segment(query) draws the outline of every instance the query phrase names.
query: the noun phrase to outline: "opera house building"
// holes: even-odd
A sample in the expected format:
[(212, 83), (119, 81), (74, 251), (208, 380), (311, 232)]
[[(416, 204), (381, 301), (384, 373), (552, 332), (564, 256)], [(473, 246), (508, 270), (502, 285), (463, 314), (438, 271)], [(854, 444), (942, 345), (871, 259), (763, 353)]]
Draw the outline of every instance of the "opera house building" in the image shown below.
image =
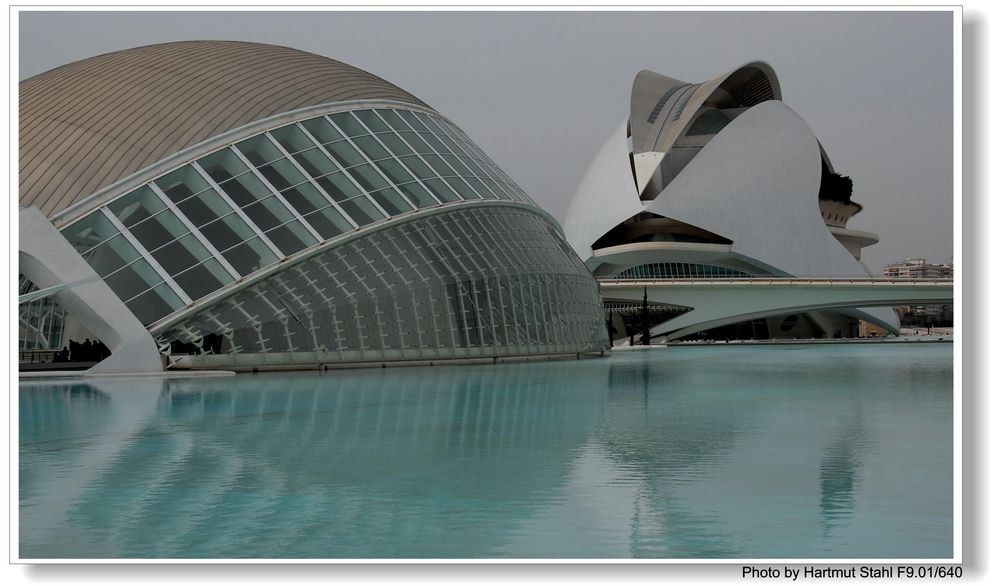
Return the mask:
[[(534, 203), (461, 129), (410, 93), (364, 71), (324, 57), (287, 48), (250, 43), (196, 41), (140, 47), (78, 61), (30, 78), (20, 83), (19, 268), (22, 294), (21, 338), (58, 348), (70, 339), (98, 338), (112, 353), (94, 372), (133, 372), (181, 369), (321, 368), (325, 365), (425, 362), (601, 352), (610, 345), (599, 286), (554, 219)], [(615, 225), (646, 213), (723, 237), (726, 227), (658, 203), (692, 196), (645, 197), (681, 162), (673, 155), (668, 166), (641, 164), (622, 136), (619, 162), (609, 152), (600, 165), (635, 164), (646, 179), (637, 195), (631, 175), (614, 201)], [(751, 109), (731, 126), (733, 138), (711, 147), (742, 148), (749, 136), (737, 128), (794, 116), (778, 104), (756, 115)], [(650, 124), (633, 124), (632, 142), (650, 141), (651, 152), (676, 143), (675, 123), (664, 129), (653, 117)], [(586, 251), (614, 226), (574, 226), (574, 247)], [(798, 149), (803, 138), (799, 124), (781, 135), (780, 148)], [(795, 271), (800, 267), (761, 255), (775, 267)], [(595, 195), (582, 193), (576, 203), (585, 207)], [(592, 224), (611, 217), (602, 213), (587, 220)], [(687, 168), (697, 172), (698, 157)]]
[[(806, 122), (781, 101), (781, 90), (775, 71), (764, 62), (752, 62), (703, 83), (689, 83), (644, 70), (634, 78), (628, 116), (603, 145), (579, 184), (564, 224), (568, 241), (597, 277), (607, 279), (746, 279), (761, 277), (871, 278), (861, 261), (862, 248), (878, 241), (877, 234), (847, 228), (847, 221), (862, 209), (852, 198), (852, 179), (837, 173), (826, 152)], [(839, 308), (760, 317), (746, 323), (739, 294), (734, 294), (721, 309), (733, 318), (713, 321), (716, 338), (844, 337), (857, 335), (859, 319), (896, 332), (900, 323), (890, 308)], [(642, 295), (642, 288), (629, 300), (605, 295), (616, 339), (636, 334), (636, 305)], [(671, 319), (697, 308), (650, 302), (651, 335), (671, 336), (698, 331), (696, 324), (683, 331), (671, 326)], [(712, 331), (695, 333), (712, 338)]]

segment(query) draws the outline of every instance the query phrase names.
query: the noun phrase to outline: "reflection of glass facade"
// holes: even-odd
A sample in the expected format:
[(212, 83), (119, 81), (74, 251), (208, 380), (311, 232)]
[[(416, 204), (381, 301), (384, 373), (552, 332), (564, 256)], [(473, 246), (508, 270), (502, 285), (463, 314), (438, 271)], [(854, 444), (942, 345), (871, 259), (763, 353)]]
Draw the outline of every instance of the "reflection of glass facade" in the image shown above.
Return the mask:
[(181, 364), (198, 367), (235, 367), (268, 363), (303, 364), (484, 357), (535, 354), (563, 354), (604, 349), (607, 340), (597, 285), (546, 218), (521, 207), (499, 205), (430, 215), (396, 223), (339, 246), (328, 248), (220, 301), (215, 302), (159, 334), (162, 340), (208, 345), (205, 337), (221, 336), (220, 355), (204, 354), (187, 359)]
[(457, 128), (441, 118), (422, 112), (396, 108), (354, 110), (306, 119), (250, 137), (164, 175), (111, 202), (63, 229), (64, 235), (144, 324), (148, 325), (233, 282), (311, 246), (389, 217), (455, 201), (501, 200), (534, 203)]

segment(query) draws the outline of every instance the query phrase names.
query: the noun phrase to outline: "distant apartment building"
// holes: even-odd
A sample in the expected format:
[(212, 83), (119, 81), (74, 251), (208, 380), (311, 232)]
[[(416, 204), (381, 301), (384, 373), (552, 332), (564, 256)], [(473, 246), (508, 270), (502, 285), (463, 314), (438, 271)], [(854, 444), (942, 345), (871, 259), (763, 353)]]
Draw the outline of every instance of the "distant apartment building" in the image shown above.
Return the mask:
[[(883, 277), (897, 279), (953, 279), (953, 263), (940, 264), (932, 263), (922, 258), (907, 258), (903, 261), (889, 264), (883, 268)], [(896, 309), (901, 325), (927, 326), (932, 325), (950, 325), (953, 320), (953, 307), (949, 305), (905, 306)]]
[(901, 262), (892, 263), (884, 267), (883, 272), (884, 277), (888, 278), (909, 279), (953, 279), (953, 267), (952, 263), (941, 264), (929, 263), (926, 259), (920, 258), (907, 258)]

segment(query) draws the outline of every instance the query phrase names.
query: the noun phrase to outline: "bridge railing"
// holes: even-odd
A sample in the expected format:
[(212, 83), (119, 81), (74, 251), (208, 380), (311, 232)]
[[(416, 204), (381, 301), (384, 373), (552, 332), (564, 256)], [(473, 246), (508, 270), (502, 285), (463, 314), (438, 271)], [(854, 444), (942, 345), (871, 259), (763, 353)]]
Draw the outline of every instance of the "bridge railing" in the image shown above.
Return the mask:
[(917, 279), (845, 277), (820, 277), (814, 276), (804, 277), (760, 276), (750, 277), (721, 277), (699, 278), (657, 278), (623, 279), (607, 277), (602, 277), (597, 279), (599, 283), (632, 284), (725, 284), (802, 284), (837, 285), (953, 285), (953, 279)]

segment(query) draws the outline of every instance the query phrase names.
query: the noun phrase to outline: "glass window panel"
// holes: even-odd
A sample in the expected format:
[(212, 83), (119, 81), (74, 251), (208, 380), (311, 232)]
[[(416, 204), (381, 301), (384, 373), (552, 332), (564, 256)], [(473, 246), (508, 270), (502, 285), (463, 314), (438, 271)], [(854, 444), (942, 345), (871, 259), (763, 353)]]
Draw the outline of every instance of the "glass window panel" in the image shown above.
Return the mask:
[(440, 156), (432, 154), (424, 155), (424, 160), (430, 164), (442, 177), (455, 176), (457, 175), (456, 171), (451, 169)]
[(388, 124), (391, 127), (396, 130), (409, 130), (409, 128), (403, 120), (399, 117), (398, 113), (392, 110), (384, 110), (376, 110)]
[(397, 111), (403, 119), (412, 126), (415, 130), (420, 131), (426, 131), (427, 129), (425, 125), (417, 119), (413, 112), (405, 110)]
[[(500, 199), (485, 186), (478, 178), (468, 177), (464, 180), (484, 199)], [(507, 199), (505, 196), (503, 199)]]
[(209, 252), (194, 235), (189, 234), (163, 247), (152, 253), (154, 258), (167, 273), (173, 276), (196, 264), (200, 263), (211, 256)]
[(368, 131), (348, 112), (328, 115), (329, 117), (339, 129), (349, 137), (358, 136), (368, 134)]
[(238, 206), (243, 207), (255, 202), (273, 196), (272, 192), (253, 174), (244, 174), (220, 186), (226, 193)]
[(385, 217), (366, 197), (360, 196), (340, 203), (341, 208), (360, 226), (370, 224)]
[(450, 202), (462, 199), (440, 179), (429, 179), (422, 182), (443, 202)]
[(307, 231), (301, 223), (296, 220), (268, 231), (264, 234), (286, 255), (290, 255), (316, 243), (316, 239)]
[(412, 149), (395, 134), (382, 134), (378, 136), (386, 145), (392, 153), (398, 156), (408, 155), (413, 153)]
[(317, 178), (316, 181), (319, 186), (338, 202), (356, 196), (362, 192), (341, 172), (326, 176)]
[(316, 147), (313, 142), (296, 124), (292, 124), (270, 131), (271, 136), (276, 139), (283, 148), (290, 153), (294, 153)]
[(374, 200), (391, 215), (397, 215), (404, 212), (413, 209), (399, 193), (394, 188), (382, 189), (371, 194)]
[(328, 206), (329, 202), (319, 191), (308, 182), (282, 192), (282, 195), (289, 204), (296, 210), (303, 215)]
[(140, 259), (105, 278), (105, 282), (122, 300), (128, 300), (159, 283), (164, 281), (146, 260)]
[(444, 130), (447, 135), (452, 137), (457, 141), (463, 142), (467, 142), (463, 136), (463, 133), (454, 126), (440, 119), (436, 121), (440, 127)]
[(137, 259), (141, 256), (135, 248), (124, 236), (119, 234), (106, 242), (102, 245), (84, 253), (83, 257), (99, 275), (103, 277), (117, 270), (127, 264)]
[(399, 163), (392, 159), (388, 159), (375, 163), (391, 181), (397, 184), (413, 181), (413, 176)]
[(116, 227), (98, 210), (79, 221), (64, 229), (61, 233), (77, 251), (84, 252), (119, 233)]
[(338, 211), (332, 207), (326, 208), (304, 216), (304, 219), (325, 239), (329, 239), (354, 229), (353, 225)]
[(165, 282), (126, 303), (127, 307), (131, 310), (144, 325), (148, 325), (184, 306), (183, 302)]
[(422, 140), (419, 137), (417, 133), (410, 131), (402, 131), (398, 133), (407, 143), (412, 148), (417, 152), (422, 154), (433, 153), (433, 149)]
[(355, 143), (369, 159), (376, 160), (387, 158), (391, 155), (371, 136), (361, 136), (353, 139)]
[(387, 131), (390, 129), (375, 112), (371, 110), (359, 110), (352, 112), (373, 132), (382, 132)]
[(239, 175), (245, 173), (250, 170), (243, 161), (233, 152), (228, 148), (197, 160), (199, 164), (212, 179), (218, 183), (220, 183)]
[(471, 176), (475, 175), (455, 156), (450, 154), (446, 154), (441, 157), (462, 176)]
[(441, 153), (446, 153), (450, 152), (446, 146), (434, 135), (429, 133), (421, 133), (420, 135), (422, 139), (428, 143), (436, 152)]
[(351, 144), (346, 141), (338, 141), (324, 146), (328, 153), (344, 167), (349, 167), (363, 163), (364, 159)]
[(470, 200), (481, 199), (478, 195), (459, 178), (446, 178), (445, 181), (456, 191), (461, 195), (463, 199)]
[(416, 156), (406, 156), (399, 159), (407, 169), (420, 179), (425, 179), (436, 178), (437, 174), (420, 159)]
[(428, 130), (436, 134), (440, 135), (444, 132), (439, 127), (441, 120), (433, 116), (422, 113), (414, 113), (415, 115)]
[(255, 233), (242, 218), (235, 214), (230, 215), (206, 225), (199, 230), (216, 249), (221, 251), (254, 237)]
[(432, 117), (424, 113), (418, 112), (414, 112), (414, 116), (429, 130), (433, 132), (439, 131), (437, 127), (432, 119)]
[(503, 180), (493, 167), (486, 163), (481, 160), (479, 160), (483, 169), (494, 182), (500, 185), (505, 185), (505, 182)]
[(314, 148), (293, 155), (299, 165), (314, 178), (338, 171), (338, 169), (325, 153), (318, 148)]
[(444, 143), (450, 152), (461, 155), (464, 151), (454, 140), (447, 136), (442, 134), (438, 134), (437, 136), (442, 143)]
[(263, 165), (260, 169), (261, 173), (273, 187), (280, 191), (292, 186), (305, 182), (306, 178), (291, 162), (286, 159), (280, 159), (269, 164)]
[(220, 217), (233, 213), (233, 209), (213, 188), (200, 194), (196, 197), (190, 198), (177, 204), (178, 208), (197, 228)]
[(153, 181), (172, 201), (177, 202), (181, 201), (210, 187), (203, 177), (190, 165), (187, 165)]
[(415, 182), (404, 184), (396, 186), (406, 194), (409, 200), (422, 208), (437, 205), (438, 201), (434, 199), (432, 195), (428, 192), (426, 188)]
[(343, 135), (331, 125), (325, 117), (319, 117), (314, 119), (306, 120), (301, 123), (304, 128), (320, 143), (326, 143), (344, 139)]
[(176, 239), (189, 232), (187, 228), (176, 216), (173, 212), (169, 210), (161, 213), (129, 231), (136, 240), (148, 251), (152, 251)]
[(380, 175), (372, 165), (368, 164), (363, 164), (347, 170), (351, 175), (365, 190), (370, 191), (381, 189), (389, 185), (387, 181)]
[(246, 276), (259, 269), (277, 262), (277, 257), (265, 243), (259, 238), (254, 238), (248, 241), (222, 253), (223, 257), (242, 275)]
[(481, 178), (489, 177), (488, 173), (483, 169), (481, 164), (474, 159), (464, 155), (459, 155), (459, 158), (463, 164), (467, 167), (477, 176)]
[(294, 216), (277, 198), (271, 197), (244, 208), (244, 212), (251, 221), (263, 231), (266, 231), (276, 226), (291, 220)]
[(212, 292), (233, 281), (232, 277), (216, 259), (212, 258), (203, 264), (194, 267), (174, 277), (175, 282), (183, 289), (192, 300), (198, 299)]
[(504, 190), (502, 186), (492, 179), (484, 178), (483, 180), (494, 192), (502, 195), (504, 199), (514, 199), (507, 190)]
[(144, 186), (107, 205), (109, 209), (126, 227), (134, 225), (165, 209), (166, 205), (148, 186)]
[(280, 152), (265, 134), (261, 134), (237, 143), (236, 146), (251, 163), (258, 167), (263, 164), (283, 157)]

